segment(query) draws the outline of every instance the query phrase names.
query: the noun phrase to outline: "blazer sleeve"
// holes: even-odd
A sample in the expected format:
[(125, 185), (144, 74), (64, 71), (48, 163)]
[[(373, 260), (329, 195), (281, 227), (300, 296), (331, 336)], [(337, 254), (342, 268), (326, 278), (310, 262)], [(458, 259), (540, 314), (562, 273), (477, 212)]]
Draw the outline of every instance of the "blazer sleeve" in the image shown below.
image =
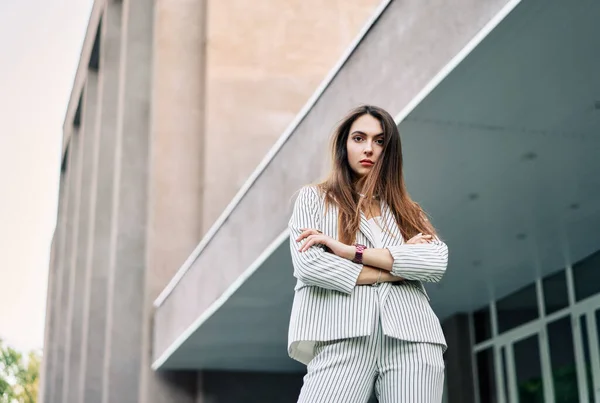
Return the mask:
[(306, 252), (299, 252), (302, 242), (295, 242), (304, 228), (320, 229), (321, 220), (319, 204), (321, 201), (316, 189), (309, 187), (303, 187), (295, 203), (292, 216), (289, 222), (290, 247), (295, 277), (307, 285), (316, 286), (349, 294), (353, 292), (358, 277), (362, 269), (362, 264), (357, 264), (326, 251), (318, 245), (310, 247)]
[(443, 276), (446, 270), (448, 261), (448, 249), (445, 243), (436, 237), (429, 244), (404, 244), (386, 247), (390, 252), (393, 258), (393, 262), (391, 274), (397, 276), (410, 280), (415, 280), (431, 282), (439, 282)]

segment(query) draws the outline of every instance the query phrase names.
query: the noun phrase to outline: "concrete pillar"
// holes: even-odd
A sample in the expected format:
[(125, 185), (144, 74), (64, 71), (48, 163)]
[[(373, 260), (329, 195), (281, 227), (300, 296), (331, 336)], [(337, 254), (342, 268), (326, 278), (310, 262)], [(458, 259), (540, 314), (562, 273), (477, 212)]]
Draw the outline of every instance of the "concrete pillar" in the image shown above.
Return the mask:
[(67, 185), (67, 168), (66, 163), (60, 173), (58, 201), (57, 218), (53, 240), (48, 280), (46, 311), (45, 338), (44, 342), (42, 371), (40, 381), (39, 398), (40, 402), (52, 402), (52, 396), (54, 385), (54, 378), (52, 375), (55, 368), (56, 360), (57, 345), (58, 341), (57, 337), (58, 331), (57, 323), (60, 315), (59, 307), (62, 266), (65, 262), (63, 257), (65, 210), (68, 190)]
[(78, 127), (73, 127), (73, 133), (70, 137), (70, 143), (68, 147), (67, 164), (65, 216), (63, 225), (64, 231), (62, 236), (63, 242), (59, 271), (60, 273), (56, 303), (58, 311), (57, 320), (57, 338), (55, 364), (52, 373), (53, 380), (52, 385), (52, 398), (49, 402), (63, 402), (68, 381), (65, 375), (66, 363), (68, 346), (67, 331), (70, 327), (68, 312), (69, 305), (73, 250), (77, 247), (77, 236), (76, 232), (78, 216), (81, 152), (80, 146), (81, 138)]
[(469, 319), (467, 314), (457, 314), (444, 321), (442, 325), (447, 342), (450, 347), (445, 354), (446, 372), (447, 398), (447, 403), (475, 403), (475, 399), (472, 358), (472, 343), (469, 325)]
[(205, 82), (206, 50), (206, 0), (158, 0), (155, 4), (154, 48), (153, 67), (150, 158), (147, 267), (143, 342), (141, 402), (183, 402), (184, 395), (193, 403), (195, 392), (195, 375), (186, 381), (164, 374), (155, 374), (151, 369), (151, 342), (153, 302), (200, 241), (202, 233), (203, 194)]
[(100, 38), (100, 55), (98, 83), (98, 114), (95, 162), (95, 173), (92, 181), (93, 197), (94, 202), (90, 207), (92, 224), (89, 246), (88, 276), (86, 280), (86, 299), (84, 313), (83, 358), (81, 376), (80, 401), (87, 403), (102, 403), (105, 343), (107, 308), (107, 291), (112, 217), (113, 183), (115, 168), (115, 157), (118, 103), (122, 3), (118, 1), (109, 1), (103, 14)]
[(88, 257), (88, 246), (89, 228), (91, 224), (90, 215), (90, 203), (92, 192), (92, 177), (96, 140), (97, 96), (98, 77), (96, 72), (90, 70), (87, 77), (84, 92), (82, 114), (82, 125), (80, 133), (81, 168), (79, 182), (78, 222), (75, 230), (76, 238), (76, 246), (73, 251), (70, 285), (70, 297), (68, 313), (70, 326), (67, 327), (67, 351), (65, 371), (65, 389), (64, 402), (79, 402), (80, 376), (82, 369), (82, 343), (84, 315), (85, 285)]
[(51, 242), (51, 246), (49, 264), (47, 279), (47, 286), (46, 307), (45, 316), (44, 337), (41, 367), (37, 401), (43, 403), (47, 394), (45, 391), (51, 385), (47, 382), (46, 377), (48, 373), (48, 367), (51, 355), (50, 350), (50, 328), (53, 324), (51, 319), (52, 313), (51, 305), (54, 294), (54, 285), (56, 281), (55, 277), (56, 275), (55, 271), (56, 267), (55, 261), (56, 255), (56, 230)]
[(135, 403), (139, 402), (140, 369), (142, 352), (143, 309), (144, 297), (148, 192), (147, 187), (148, 175), (150, 92), (152, 56), (152, 35), (154, 0), (123, 0), (119, 92), (115, 161), (115, 173), (113, 181), (112, 226), (108, 288), (108, 312), (106, 328), (103, 385), (103, 402)]
[(56, 255), (58, 232), (55, 230), (51, 245), (47, 283), (46, 309), (45, 318), (43, 354), (42, 359), (38, 395), (38, 401), (42, 403), (49, 400), (46, 396), (49, 395), (50, 384), (47, 379), (49, 372), (49, 368), (52, 357), (51, 345), (55, 341), (54, 337), (51, 342), (51, 335), (55, 322), (54, 313), (52, 309), (53, 300), (56, 294), (55, 285), (57, 284), (56, 273), (57, 266), (56, 263)]

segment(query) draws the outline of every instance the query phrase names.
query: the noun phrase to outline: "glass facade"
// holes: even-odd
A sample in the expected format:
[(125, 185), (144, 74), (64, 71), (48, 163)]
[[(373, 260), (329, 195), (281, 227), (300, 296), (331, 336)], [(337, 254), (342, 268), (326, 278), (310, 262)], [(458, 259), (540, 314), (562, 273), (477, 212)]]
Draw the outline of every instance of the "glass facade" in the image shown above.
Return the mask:
[(496, 395), (496, 380), (494, 358), (494, 354), (492, 348), (487, 349), (476, 353), (476, 364), (479, 371), (479, 397), (481, 402), (490, 402), (494, 403), (497, 402)]
[(576, 365), (572, 329), (569, 317), (564, 317), (547, 325), (548, 341), (550, 352), (550, 361), (552, 372), (552, 380), (554, 388), (555, 403), (568, 403), (576, 400), (579, 395), (577, 382)]
[(568, 307), (569, 303), (566, 276), (566, 271), (561, 271), (553, 275), (546, 277), (542, 281), (545, 311), (546, 315), (556, 312), (564, 308)]
[(482, 342), (489, 339), (492, 335), (491, 322), (490, 308), (491, 307), (487, 306), (473, 313), (473, 318), (475, 338), (476, 343)]
[(600, 403), (600, 251), (570, 267), (538, 280), (472, 313), (472, 332), (475, 341), (474, 352), (478, 389), (477, 398), (480, 403), (542, 403), (551, 402), (560, 403), (583, 402)]
[(573, 267), (573, 275), (576, 301), (580, 301), (594, 295), (600, 293), (600, 251), (577, 263)]
[(514, 343), (513, 348), (516, 384), (519, 402), (524, 403), (545, 403), (542, 370), (540, 360), (540, 352), (538, 335), (534, 335), (522, 340), (518, 341)]
[(504, 298), (497, 301), (496, 305), (498, 321), (498, 329), (500, 333), (504, 332), (513, 328), (531, 321), (538, 318), (539, 314), (535, 283), (517, 291)]

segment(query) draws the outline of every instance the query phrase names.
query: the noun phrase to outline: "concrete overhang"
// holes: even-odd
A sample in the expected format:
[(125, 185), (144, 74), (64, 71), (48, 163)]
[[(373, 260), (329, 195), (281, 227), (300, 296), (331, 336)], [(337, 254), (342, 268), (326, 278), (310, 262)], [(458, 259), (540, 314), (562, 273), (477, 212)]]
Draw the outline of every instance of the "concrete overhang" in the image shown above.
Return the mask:
[(418, 1), (396, 2), (382, 6), (381, 13), (271, 152), (155, 304), (153, 369), (213, 369), (276, 371), (302, 371), (286, 354), (287, 328), (294, 286), (286, 227), (296, 189), (319, 178), (328, 167), (324, 158), (333, 118), (361, 102), (377, 104), (397, 114), (405, 156), (405, 174), (410, 194), (428, 211), (450, 248), (450, 266), (443, 282), (429, 286), (433, 307), (442, 320), (455, 313), (474, 310), (533, 281), (537, 277), (552, 273), (595, 251), (600, 244), (600, 104), (600, 55), (595, 51), (599, 46), (600, 28), (595, 20), (600, 4), (591, 0), (575, 3), (538, 1), (521, 2), (460, 1), (431, 10)]

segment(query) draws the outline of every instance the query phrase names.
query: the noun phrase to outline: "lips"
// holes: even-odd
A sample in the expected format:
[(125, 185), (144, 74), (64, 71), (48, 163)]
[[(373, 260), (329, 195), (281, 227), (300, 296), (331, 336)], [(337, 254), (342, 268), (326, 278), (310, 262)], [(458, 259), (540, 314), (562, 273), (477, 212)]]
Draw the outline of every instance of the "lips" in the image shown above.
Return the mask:
[(374, 162), (368, 159), (364, 159), (358, 162), (364, 166), (373, 166), (374, 164)]

